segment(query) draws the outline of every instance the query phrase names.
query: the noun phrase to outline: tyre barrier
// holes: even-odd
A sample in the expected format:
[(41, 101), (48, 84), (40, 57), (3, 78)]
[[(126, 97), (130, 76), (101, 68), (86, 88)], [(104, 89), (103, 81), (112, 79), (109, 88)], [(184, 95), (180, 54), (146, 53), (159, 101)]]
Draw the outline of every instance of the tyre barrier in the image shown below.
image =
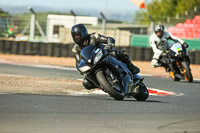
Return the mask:
[[(36, 55), (43, 56), (62, 57), (72, 57), (74, 56), (71, 50), (74, 44), (51, 43), (34, 42), (22, 41), (1, 40), (0, 40), (0, 53), (3, 54), (7, 54), (26, 55)], [(126, 47), (124, 46), (122, 47), (117, 47), (117, 48), (126, 50), (128, 52), (131, 59), (137, 61), (151, 61), (153, 54), (153, 52), (151, 48), (141, 47), (134, 47), (130, 46)], [(190, 61), (191, 59), (191, 64), (200, 64), (200, 50), (196, 50), (194, 51), (189, 51)]]

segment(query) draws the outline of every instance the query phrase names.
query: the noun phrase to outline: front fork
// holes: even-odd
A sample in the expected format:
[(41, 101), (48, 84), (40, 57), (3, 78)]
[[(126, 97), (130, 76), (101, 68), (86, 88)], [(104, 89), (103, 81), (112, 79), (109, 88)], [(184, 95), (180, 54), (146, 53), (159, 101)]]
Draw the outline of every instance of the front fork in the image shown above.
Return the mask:
[(181, 61), (176, 61), (176, 65), (179, 69), (181, 74), (184, 75), (186, 72), (185, 68), (182, 66), (181, 62), (185, 61), (188, 65), (190, 65), (190, 61), (185, 58)]
[(144, 81), (142, 80), (144, 79), (139, 79), (135, 81), (133, 81), (129, 75), (127, 74), (129, 73), (123, 73), (123, 72), (118, 75), (120, 78), (121, 76), (121, 80), (117, 78), (117, 76), (112, 73), (108, 68), (105, 72), (109, 77), (110, 79), (111, 77), (111, 81), (110, 83), (113, 87), (116, 83), (117, 84), (121, 86), (120, 88), (122, 92), (123, 91), (127, 96), (135, 94), (138, 94), (139, 92), (139, 86), (140, 82)]
[(128, 95), (139, 94), (140, 92), (140, 84), (143, 82), (144, 78), (140, 78), (142, 79), (138, 79), (137, 81), (133, 82), (133, 81), (129, 83), (128, 88)]

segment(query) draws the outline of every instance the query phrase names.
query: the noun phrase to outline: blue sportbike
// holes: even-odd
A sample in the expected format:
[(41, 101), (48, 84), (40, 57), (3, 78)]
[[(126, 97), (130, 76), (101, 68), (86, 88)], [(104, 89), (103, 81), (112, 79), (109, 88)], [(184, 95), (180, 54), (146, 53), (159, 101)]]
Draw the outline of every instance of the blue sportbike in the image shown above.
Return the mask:
[(103, 45), (101, 46), (103, 47), (99, 46), (88, 45), (82, 49), (80, 54), (81, 58), (80, 62), (78, 66), (78, 70), (83, 74), (84, 74), (88, 77), (89, 81), (93, 83), (96, 87), (101, 89), (112, 97), (117, 100), (123, 100), (125, 97), (130, 98), (134, 98), (139, 101), (144, 101), (149, 97), (149, 93), (147, 89), (147, 88), (143, 82), (143, 78), (142, 78), (138, 75), (137, 74), (133, 75), (126, 65), (122, 62), (118, 60), (109, 52), (104, 49)]

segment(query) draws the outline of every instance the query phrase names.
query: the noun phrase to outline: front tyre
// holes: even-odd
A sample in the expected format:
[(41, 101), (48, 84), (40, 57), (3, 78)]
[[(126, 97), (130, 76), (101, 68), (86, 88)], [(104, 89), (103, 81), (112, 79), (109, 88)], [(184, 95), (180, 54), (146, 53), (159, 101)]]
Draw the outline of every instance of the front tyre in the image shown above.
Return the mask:
[(105, 73), (101, 70), (96, 73), (96, 78), (99, 83), (103, 88), (103, 90), (104, 88), (107, 93), (108, 91), (108, 94), (112, 97), (117, 100), (123, 100), (125, 96), (124, 92), (121, 90), (115, 88), (115, 86), (112, 86), (110, 83), (113, 81), (110, 81), (109, 75), (105, 75), (107, 74)]
[(137, 101), (144, 101), (149, 97), (149, 93), (147, 89), (147, 88), (144, 83), (140, 83), (139, 88), (140, 86), (139, 94), (136, 95), (135, 98)]
[(181, 61), (181, 65), (182, 67), (181, 68), (183, 73), (182, 73), (184, 77), (187, 82), (193, 82), (193, 78), (190, 67), (189, 66), (186, 62), (187, 61), (183, 61), (182, 63)]

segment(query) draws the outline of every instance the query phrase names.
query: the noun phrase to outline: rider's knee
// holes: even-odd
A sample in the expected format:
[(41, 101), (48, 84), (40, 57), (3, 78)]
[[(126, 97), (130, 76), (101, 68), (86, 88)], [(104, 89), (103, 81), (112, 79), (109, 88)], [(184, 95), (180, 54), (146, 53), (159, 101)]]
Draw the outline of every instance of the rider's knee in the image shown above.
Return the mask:
[(91, 82), (86, 79), (84, 79), (82, 83), (85, 88), (89, 90), (92, 89), (96, 88), (96, 86)]
[(152, 67), (159, 67), (160, 65), (160, 64), (157, 59), (152, 59), (151, 63)]

